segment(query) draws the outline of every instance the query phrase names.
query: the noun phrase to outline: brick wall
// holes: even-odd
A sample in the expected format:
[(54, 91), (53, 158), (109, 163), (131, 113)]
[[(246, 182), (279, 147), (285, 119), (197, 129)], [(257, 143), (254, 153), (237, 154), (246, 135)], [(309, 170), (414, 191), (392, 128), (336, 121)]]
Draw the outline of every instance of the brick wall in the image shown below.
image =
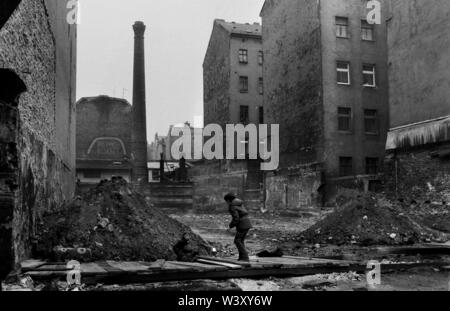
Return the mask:
[(263, 48), (265, 57), (264, 70), (264, 84), (265, 88), (264, 103), (268, 124), (280, 124), (280, 165), (283, 169), (293, 165), (316, 162), (323, 144), (322, 134), (323, 128), (322, 116), (321, 79), (321, 53), (319, 7), (315, 1), (303, 0), (296, 0), (276, 1), (268, 0), (262, 13), (263, 29)]
[(301, 167), (293, 168), (276, 173), (268, 173), (265, 179), (266, 199), (265, 208), (270, 211), (280, 212), (285, 211), (298, 211), (312, 208), (316, 206), (321, 206), (322, 202), (322, 195), (321, 191), (322, 179), (322, 168), (317, 165), (309, 165)]
[[(126, 155), (131, 158), (131, 129), (130, 124), (132, 124), (131, 105), (126, 101), (122, 99), (113, 98), (106, 96), (101, 96), (90, 98), (83, 98), (77, 102), (76, 107), (77, 116), (76, 149), (77, 159), (96, 159), (96, 154), (97, 148), (93, 148), (91, 156), (88, 153), (89, 149), (96, 138), (111, 138), (118, 139), (124, 144), (126, 151)], [(123, 155), (119, 142), (116, 143), (112, 141), (101, 142), (93, 147), (100, 147), (103, 154), (98, 154), (98, 159), (119, 160), (123, 160)], [(101, 146), (97, 145), (104, 144)]]
[[(75, 53), (73, 48), (57, 51), (55, 33), (52, 29), (52, 20), (49, 14), (49, 9), (43, 0), (23, 0), (0, 31), (0, 68), (7, 68), (16, 73), (26, 86), (26, 91), (20, 96), (17, 113), (18, 126), (15, 132), (15, 143), (17, 147), (17, 172), (18, 187), (13, 202), (14, 208), (10, 224), (12, 238), (9, 245), (0, 245), (2, 252), (11, 250), (12, 263), (16, 263), (30, 256), (34, 237), (38, 232), (37, 228), (41, 215), (47, 211), (58, 207), (73, 196), (75, 186), (74, 163), (71, 153), (71, 148), (60, 147), (74, 144), (74, 132), (66, 126), (73, 119), (70, 94), (63, 98), (58, 96), (62, 81), (58, 82), (58, 69), (68, 64), (56, 55), (65, 55), (65, 53)], [(75, 80), (68, 78), (65, 85), (66, 89), (75, 92)], [(63, 129), (56, 120), (61, 115), (68, 116)], [(11, 124), (13, 116), (8, 119), (2, 119), (2, 124)], [(76, 54), (66, 60), (73, 63)], [(0, 196), (8, 194), (3, 187)], [(71, 36), (60, 40), (73, 40)]]
[(252, 209), (255, 202), (255, 208), (259, 207), (262, 199), (261, 194), (258, 193), (255, 198), (253, 191), (258, 189), (260, 181), (260, 176), (253, 168), (252, 164), (247, 161), (201, 161), (193, 164), (196, 165), (189, 172), (189, 176), (193, 184), (193, 204), (195, 209), (203, 209), (212, 210), (224, 208), (224, 197), (227, 193), (232, 192), (236, 194), (241, 198), (248, 201), (248, 205)]

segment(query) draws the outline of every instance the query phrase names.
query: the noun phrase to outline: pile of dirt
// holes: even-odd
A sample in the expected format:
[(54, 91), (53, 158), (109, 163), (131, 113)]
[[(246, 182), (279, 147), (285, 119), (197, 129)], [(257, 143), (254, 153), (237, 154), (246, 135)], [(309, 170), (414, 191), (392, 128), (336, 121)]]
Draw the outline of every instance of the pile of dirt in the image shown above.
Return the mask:
[(94, 189), (83, 195), (64, 207), (62, 211), (45, 215), (42, 224), (35, 251), (35, 256), (56, 260), (62, 260), (73, 259), (83, 261), (109, 260), (128, 261), (155, 261), (159, 259), (191, 261), (198, 255), (209, 255), (211, 247), (188, 227), (169, 217), (146, 202), (145, 198), (131, 188), (123, 178), (114, 178), (110, 181), (103, 181)]
[(442, 241), (445, 239), (445, 234), (428, 227), (406, 210), (399, 204), (388, 201), (383, 195), (377, 194), (368, 194), (366, 195), (361, 195), (349, 200), (330, 214), (310, 228), (301, 234), (301, 240), (306, 243), (315, 244), (323, 244), (344, 245), (352, 244), (364, 246), (375, 245), (407, 245), (421, 242)]

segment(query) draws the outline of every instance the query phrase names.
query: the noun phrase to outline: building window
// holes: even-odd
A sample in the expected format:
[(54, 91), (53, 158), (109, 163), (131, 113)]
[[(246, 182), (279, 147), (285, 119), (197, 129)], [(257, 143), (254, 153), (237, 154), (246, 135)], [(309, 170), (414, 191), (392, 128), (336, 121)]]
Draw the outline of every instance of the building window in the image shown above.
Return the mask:
[(362, 20), (361, 25), (361, 30), (362, 40), (367, 41), (374, 41), (374, 25), (369, 24), (367, 21), (368, 20)]
[(378, 115), (377, 110), (370, 110), (366, 109), (365, 111), (364, 109), (364, 123), (365, 133), (368, 134), (377, 134), (379, 133), (378, 122)]
[(249, 122), (249, 107), (244, 105), (241, 105), (240, 108), (240, 123), (243, 124), (248, 124)]
[(351, 157), (340, 157), (339, 160), (339, 166), (340, 176), (343, 177), (348, 176), (352, 176), (353, 174), (353, 158)]
[(379, 159), (377, 158), (366, 158), (365, 165), (366, 174), (370, 175), (374, 175), (378, 174), (379, 170), (378, 166), (379, 162)]
[(240, 92), (243, 93), (248, 93), (248, 77), (246, 76), (243, 76), (239, 77), (239, 84)]
[(259, 78), (258, 83), (258, 91), (260, 95), (263, 95), (264, 93), (264, 87), (263, 78)]
[(244, 63), (244, 64), (248, 63), (248, 50), (242, 49), (240, 49), (239, 52), (239, 61), (240, 63)]
[(366, 64), (364, 65), (363, 66), (363, 85), (366, 87), (376, 87), (376, 74), (375, 65)]
[(336, 25), (336, 36), (339, 38), (349, 38), (349, 19), (345, 17), (336, 17), (335, 21)]
[(259, 51), (258, 54), (258, 63), (259, 65), (263, 65), (264, 60), (264, 56), (263, 51)]
[(264, 109), (261, 105), (259, 108), (258, 106), (258, 112), (259, 124), (264, 124)]
[(337, 61), (337, 83), (341, 85), (350, 85), (350, 63), (348, 62), (343, 62), (339, 61), (338, 63)]
[(352, 112), (351, 108), (339, 107), (338, 110), (338, 130), (341, 131), (350, 132), (351, 130), (352, 116)]

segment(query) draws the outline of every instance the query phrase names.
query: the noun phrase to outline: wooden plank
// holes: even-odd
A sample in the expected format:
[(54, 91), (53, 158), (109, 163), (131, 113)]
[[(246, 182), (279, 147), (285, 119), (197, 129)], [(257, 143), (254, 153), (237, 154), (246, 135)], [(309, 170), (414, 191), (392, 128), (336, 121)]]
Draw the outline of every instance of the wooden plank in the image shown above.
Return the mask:
[(138, 262), (121, 262), (111, 261), (107, 261), (108, 264), (114, 268), (124, 271), (133, 271), (131, 272), (140, 271), (148, 271), (148, 266), (143, 265)]
[(287, 256), (283, 256), (282, 258), (296, 259), (301, 260), (306, 260), (318, 262), (329, 262), (336, 263), (343, 262), (350, 263), (354, 263), (353, 261), (343, 260), (328, 259), (324, 258), (306, 257)]
[(28, 260), (21, 262), (21, 270), (25, 272), (26, 271), (32, 270), (40, 267), (46, 264), (48, 262), (41, 260), (37, 260), (32, 259)]
[(173, 264), (180, 266), (190, 267), (199, 271), (225, 271), (229, 269), (226, 267), (216, 265), (197, 263), (199, 262), (170, 262)]
[[(300, 276), (318, 274), (326, 274), (336, 272), (344, 272), (353, 271), (363, 273), (366, 271), (366, 264), (362, 263), (344, 266), (342, 263), (337, 265), (330, 265), (326, 263), (319, 265), (315, 262), (312, 266), (308, 265), (296, 267), (286, 267), (282, 269), (277, 268), (269, 269), (260, 269), (251, 267), (242, 269), (229, 269), (222, 271), (196, 271), (192, 269), (182, 270), (163, 269), (145, 272), (134, 272), (120, 271), (101, 273), (82, 273), (82, 282), (85, 284), (94, 284), (98, 283), (109, 284), (132, 284), (173, 281), (179, 281), (209, 279), (251, 278), (262, 277), (283, 277)], [(423, 266), (443, 267), (448, 266), (448, 262), (434, 262), (436, 263), (404, 264), (392, 264), (382, 265), (382, 271), (391, 271), (407, 269)], [(51, 280), (58, 277), (64, 281), (66, 277), (66, 273), (62, 272), (40, 271), (29, 273), (35, 281), (44, 280)]]
[(237, 265), (246, 267), (250, 267), (252, 263), (248, 262), (240, 261), (229, 259), (219, 258), (213, 257), (209, 257), (201, 256), (197, 258), (200, 259), (217, 262), (233, 264), (233, 265)]
[(212, 261), (204, 259), (197, 259), (198, 262), (208, 264), (214, 265), (221, 266), (231, 269), (240, 269), (244, 268), (240, 265), (237, 265), (225, 262), (216, 261)]
[(154, 262), (139, 262), (143, 265), (147, 267), (147, 270), (159, 270), (163, 269), (166, 262), (166, 261), (161, 259)]
[(84, 274), (105, 274), (108, 272), (96, 263), (82, 263), (81, 266), (81, 272), (82, 276)]

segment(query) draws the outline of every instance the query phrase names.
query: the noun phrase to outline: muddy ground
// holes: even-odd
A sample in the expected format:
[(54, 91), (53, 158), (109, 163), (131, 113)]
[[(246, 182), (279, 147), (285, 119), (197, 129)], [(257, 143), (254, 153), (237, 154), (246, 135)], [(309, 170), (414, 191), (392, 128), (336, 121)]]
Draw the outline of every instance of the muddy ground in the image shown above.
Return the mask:
[[(299, 233), (314, 225), (320, 219), (327, 215), (331, 211), (325, 211), (293, 214), (272, 214), (252, 213), (253, 224), (255, 228), (251, 230), (246, 244), (252, 256), (263, 250), (281, 247), (285, 255), (320, 257), (365, 261), (372, 260), (413, 261), (434, 260), (438, 258), (420, 256), (386, 255), (381, 255), (376, 252), (376, 246), (368, 247), (353, 246), (313, 245), (306, 245), (297, 241)], [(357, 291), (361, 290), (402, 291), (443, 291), (450, 290), (450, 272), (429, 267), (391, 273), (382, 275), (382, 285), (372, 288), (368, 287), (365, 275), (353, 273), (319, 275), (284, 279), (272, 278), (257, 280), (238, 279), (228, 281), (245, 291), (306, 291), (315, 291), (319, 290), (334, 291)], [(213, 212), (212, 213), (185, 211), (172, 209), (164, 211), (172, 217), (188, 226), (205, 240), (216, 247), (218, 251), (218, 256), (236, 258), (237, 253), (233, 243), (234, 235), (232, 231), (227, 230), (230, 219), (230, 214)], [(441, 256), (440, 260), (448, 260), (450, 266), (450, 258)], [(224, 288), (223, 283), (219, 282), (218, 288)]]

